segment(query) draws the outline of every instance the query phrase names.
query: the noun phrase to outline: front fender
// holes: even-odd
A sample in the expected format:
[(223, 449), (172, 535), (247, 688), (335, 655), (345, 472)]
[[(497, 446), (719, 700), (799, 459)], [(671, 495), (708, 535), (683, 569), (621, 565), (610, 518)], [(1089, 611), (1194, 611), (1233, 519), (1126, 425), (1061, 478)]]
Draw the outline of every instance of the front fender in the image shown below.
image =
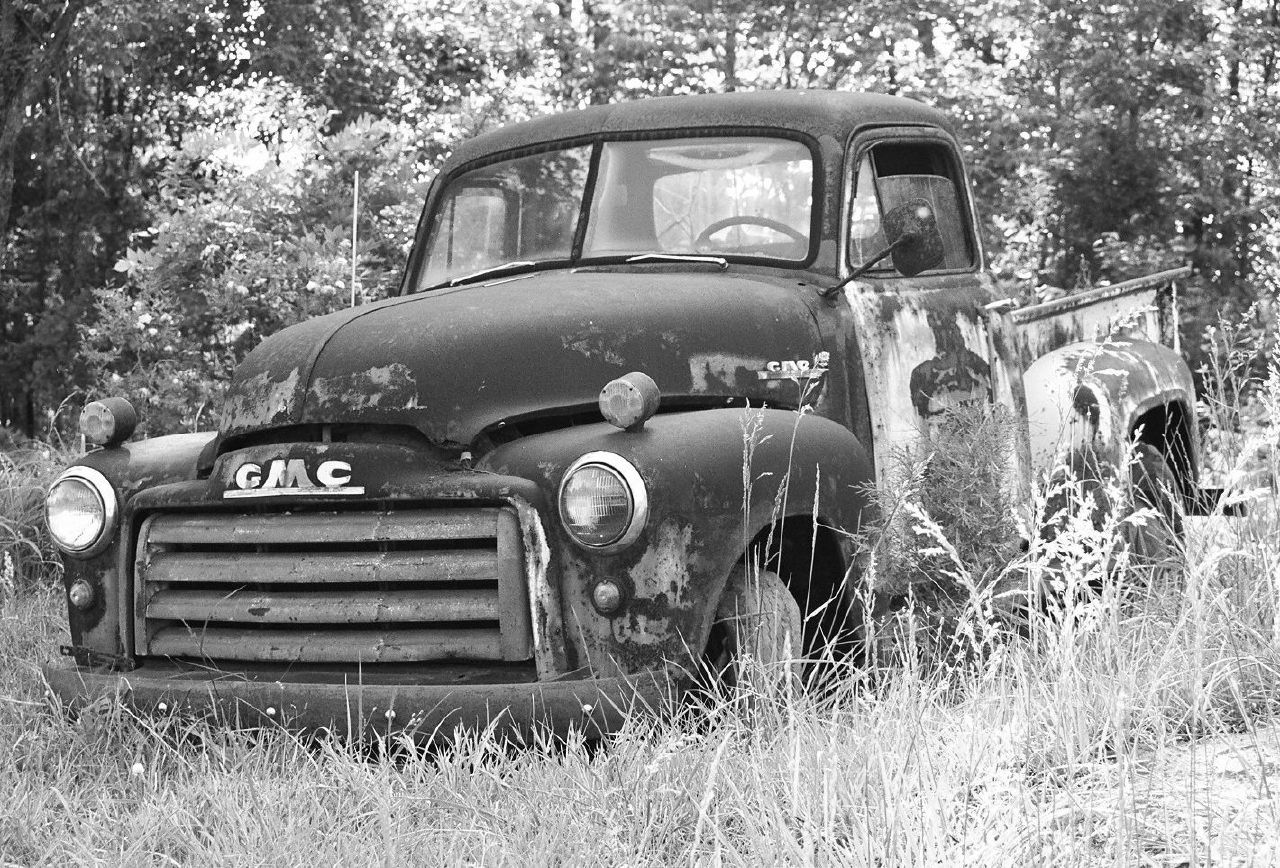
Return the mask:
[[(116, 529), (111, 545), (91, 558), (77, 558), (62, 554), (66, 590), (79, 578), (89, 582), (95, 593), (93, 604), (86, 611), (68, 604), (67, 609), (72, 646), (77, 648), (76, 659), (82, 666), (122, 660), (126, 656), (120, 628), (120, 612), (117, 603), (121, 589), (121, 577), (127, 575), (128, 543)], [(198, 456), (215, 435), (210, 432), (165, 436), (89, 452), (73, 465), (90, 467), (99, 471), (112, 483), (120, 502), (120, 514), (124, 514), (128, 502), (140, 491), (158, 485), (195, 478)]]
[[(1038, 472), (1051, 471), (1069, 452), (1087, 450), (1117, 465), (1126, 460), (1135, 427), (1146, 415), (1159, 408), (1178, 407), (1182, 419), (1190, 419), (1194, 401), (1194, 386), (1189, 368), (1176, 352), (1159, 344), (1141, 340), (1123, 339), (1074, 343), (1040, 357), (1024, 374), (1028, 404), (1028, 418), (1033, 468)], [(1190, 458), (1194, 458), (1196, 430), (1194, 425), (1180, 435), (1188, 438)]]
[[(623, 431), (602, 423), (545, 433), (501, 446), (482, 460), (480, 468), (537, 481), (554, 505), (562, 478), (571, 463), (589, 451), (612, 451), (636, 466), (648, 489), (651, 515), (637, 542), (618, 552), (600, 553), (572, 541), (555, 514), (546, 517), (553, 573), (559, 577), (570, 659), (600, 675), (637, 672), (671, 661), (686, 665), (700, 654), (726, 578), (760, 530), (783, 517), (819, 517), (823, 524), (852, 533), (860, 527), (874, 473), (865, 447), (844, 427), (823, 417), (769, 409), (721, 409), (659, 415), (638, 431)], [(605, 577), (621, 584), (628, 601), (619, 613), (605, 618), (591, 604), (591, 587)]]

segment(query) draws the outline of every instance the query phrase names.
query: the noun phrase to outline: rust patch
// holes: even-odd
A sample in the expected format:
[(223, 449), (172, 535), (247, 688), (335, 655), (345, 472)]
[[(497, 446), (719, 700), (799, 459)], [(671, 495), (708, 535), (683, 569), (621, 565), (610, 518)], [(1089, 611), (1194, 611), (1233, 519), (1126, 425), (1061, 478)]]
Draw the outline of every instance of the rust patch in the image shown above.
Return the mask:
[(563, 673), (567, 669), (564, 649), (566, 643), (558, 588), (552, 586), (548, 576), (551, 553), (547, 538), (536, 510), (520, 498), (512, 497), (509, 501), (515, 508), (520, 527), (525, 557), (525, 567), (533, 632), (534, 657), (539, 679), (549, 680)]
[(295, 368), (282, 380), (272, 380), (270, 372), (266, 371), (236, 384), (226, 402), (224, 416), (224, 428), (247, 428), (263, 426), (288, 421), (296, 399), (300, 378), (300, 371)]
[(1100, 406), (1096, 395), (1087, 386), (1079, 385), (1073, 395), (1072, 402), (1073, 410), (1090, 424), (1096, 428), (1100, 420)]
[(673, 520), (666, 520), (654, 530), (651, 542), (641, 558), (628, 572), (635, 594), (624, 617), (612, 621), (614, 639), (622, 644), (647, 649), (677, 651), (685, 618), (695, 603), (690, 594), (691, 581), (688, 560), (691, 549), (692, 529), (690, 525), (679, 525)]
[(341, 408), (342, 413), (356, 413), (371, 409), (415, 409), (419, 407), (419, 395), (417, 383), (410, 368), (402, 363), (396, 362), (388, 365), (326, 378), (318, 378), (310, 385), (308, 397), (322, 412), (331, 408)]
[(626, 364), (625, 360), (616, 348), (619, 342), (620, 335), (600, 328), (591, 327), (576, 335), (564, 336), (563, 345), (565, 350), (577, 353), (589, 359), (599, 359), (609, 364), (621, 367)]
[(981, 357), (966, 348), (961, 347), (928, 360), (914, 368), (910, 377), (911, 400), (918, 413), (925, 421), (967, 404), (992, 401), (990, 365)]
[(766, 359), (741, 356), (725, 353), (698, 353), (690, 356), (689, 363), (691, 386), (692, 391), (706, 393), (719, 393), (732, 391), (737, 384), (750, 382), (756, 379), (759, 371), (764, 370), (767, 363)]

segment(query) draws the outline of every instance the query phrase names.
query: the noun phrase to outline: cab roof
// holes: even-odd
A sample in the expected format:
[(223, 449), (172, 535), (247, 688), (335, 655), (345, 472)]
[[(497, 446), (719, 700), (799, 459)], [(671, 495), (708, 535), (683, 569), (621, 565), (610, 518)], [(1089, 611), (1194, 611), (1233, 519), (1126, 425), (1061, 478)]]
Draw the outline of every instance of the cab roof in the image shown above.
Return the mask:
[(913, 100), (888, 95), (809, 90), (783, 90), (663, 97), (587, 108), (507, 125), (460, 144), (444, 165), (444, 175), (465, 163), (550, 142), (638, 132), (685, 130), (705, 131), (709, 128), (769, 128), (803, 133), (819, 140), (830, 137), (842, 145), (854, 131), (862, 127), (890, 125), (926, 125), (951, 130), (944, 114)]

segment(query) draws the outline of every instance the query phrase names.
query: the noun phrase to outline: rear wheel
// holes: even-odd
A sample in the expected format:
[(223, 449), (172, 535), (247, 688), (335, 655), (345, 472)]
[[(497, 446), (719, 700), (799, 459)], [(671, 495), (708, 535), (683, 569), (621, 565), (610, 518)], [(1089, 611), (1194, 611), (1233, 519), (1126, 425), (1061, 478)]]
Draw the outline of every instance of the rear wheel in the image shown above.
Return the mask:
[(1181, 586), (1185, 560), (1185, 526), (1178, 495), (1179, 487), (1178, 480), (1163, 453), (1150, 444), (1137, 443), (1129, 474), (1134, 510), (1148, 510), (1150, 514), (1143, 516), (1132, 514), (1121, 524), (1121, 547), (1127, 553), (1132, 579), (1128, 584), (1131, 589), (1165, 590)]
[[(1082, 451), (1069, 457), (1066, 474), (1052, 482), (1045, 512), (1052, 519), (1039, 530), (1043, 540), (1052, 541), (1071, 526), (1072, 516), (1085, 512), (1091, 525), (1099, 532), (1110, 526), (1115, 534), (1104, 543), (1110, 553), (1105, 571), (1108, 578), (1121, 582), (1121, 590), (1130, 595), (1150, 589), (1165, 591), (1180, 586), (1185, 559), (1183, 514), (1180, 508), (1178, 480), (1163, 452), (1149, 443), (1136, 443), (1126, 472), (1121, 472), (1109, 462), (1101, 461), (1093, 451)], [(1042, 604), (1061, 607), (1066, 583), (1060, 559), (1072, 557), (1064, 552), (1047, 562), (1048, 574), (1041, 588)], [(1108, 492), (1116, 490), (1116, 478), (1127, 481), (1120, 484), (1127, 502), (1117, 504)], [(1104, 581), (1099, 578), (1080, 590), (1093, 594), (1102, 592)]]

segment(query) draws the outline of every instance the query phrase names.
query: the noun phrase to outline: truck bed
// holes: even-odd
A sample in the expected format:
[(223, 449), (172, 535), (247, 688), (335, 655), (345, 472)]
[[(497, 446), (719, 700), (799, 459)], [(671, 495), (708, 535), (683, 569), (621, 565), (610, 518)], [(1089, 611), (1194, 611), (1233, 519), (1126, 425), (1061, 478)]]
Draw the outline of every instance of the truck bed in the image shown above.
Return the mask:
[(1177, 282), (1191, 274), (1189, 265), (1110, 285), (1098, 287), (1010, 311), (1009, 316), (1014, 325), (1015, 346), (1025, 363), (1074, 342), (1102, 338), (1121, 329), (1136, 329), (1150, 340), (1180, 351), (1178, 327)]

